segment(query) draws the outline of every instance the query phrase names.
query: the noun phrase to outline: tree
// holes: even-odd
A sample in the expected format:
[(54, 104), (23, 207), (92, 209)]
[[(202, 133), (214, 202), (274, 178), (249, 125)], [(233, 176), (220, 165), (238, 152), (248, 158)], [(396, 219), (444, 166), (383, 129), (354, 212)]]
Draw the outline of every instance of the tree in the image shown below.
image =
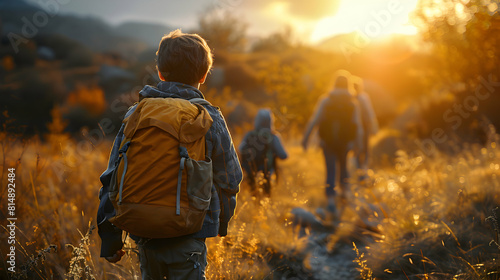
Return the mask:
[(431, 77), (435, 85), (447, 88), (454, 88), (461, 92), (469, 93), (478, 87), (484, 79), (498, 81), (499, 75), (500, 56), (498, 49), (500, 42), (500, 15), (498, 11), (500, 5), (498, 0), (421, 0), (416, 14), (425, 40), (431, 44), (433, 52), (434, 65)]
[(480, 124), (488, 132), (491, 124), (500, 130), (500, 116), (497, 105), (500, 100), (500, 56), (498, 47), (500, 43), (500, 0), (421, 0), (417, 15), (424, 38), (431, 46), (431, 57), (432, 64), (427, 66), (424, 72), (431, 84), (430, 90), (452, 98), (447, 98), (430, 107), (422, 113), (434, 127), (443, 127), (448, 126), (455, 132), (462, 130), (460, 139), (465, 139), (471, 135), (477, 135), (473, 128)]
[(252, 45), (252, 52), (281, 52), (288, 49), (292, 46), (292, 31), (290, 27), (287, 27), (284, 31), (271, 34), (267, 37), (261, 38)]
[(199, 28), (198, 33), (205, 39), (206, 39), (210, 47), (216, 51), (241, 52), (245, 50), (246, 44), (246, 36), (247, 24), (242, 21), (228, 12), (221, 12), (216, 10), (212, 10), (202, 15), (199, 21)]

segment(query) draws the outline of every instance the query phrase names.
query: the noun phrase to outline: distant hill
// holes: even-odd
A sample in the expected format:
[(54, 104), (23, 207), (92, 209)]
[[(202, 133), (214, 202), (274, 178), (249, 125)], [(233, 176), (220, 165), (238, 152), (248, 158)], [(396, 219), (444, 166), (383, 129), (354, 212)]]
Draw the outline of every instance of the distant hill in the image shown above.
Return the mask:
[(117, 35), (129, 38), (133, 38), (141, 41), (147, 44), (151, 47), (157, 47), (159, 43), (161, 37), (173, 30), (174, 28), (167, 26), (159, 24), (150, 23), (134, 22), (127, 22), (117, 26), (114, 30), (116, 35)]
[(317, 48), (324, 51), (336, 53), (342, 53), (346, 50), (344, 49), (351, 47), (356, 46), (356, 44), (360, 44), (355, 41), (358, 36), (355, 32), (352, 32), (352, 33), (336, 35), (323, 40), (316, 45)]
[(34, 5), (28, 3), (23, 0), (1, 0), (0, 3), (0, 11), (3, 10), (33, 10), (37, 8), (33, 6)]
[(416, 36), (409, 35), (395, 34), (387, 37), (381, 40), (372, 40), (371, 38), (365, 37), (361, 35), (357, 32), (351, 32), (351, 33), (335, 35), (320, 42), (316, 46), (318, 49), (329, 52), (338, 53), (354, 52), (359, 51), (365, 48), (369, 45), (371, 46), (375, 45), (379, 46), (388, 45), (393, 45), (393, 44), (410, 46), (412, 48), (416, 46), (418, 40)]
[[(94, 51), (100, 52), (113, 51), (129, 56), (138, 54), (152, 47), (157, 47), (160, 38), (165, 34), (170, 32), (172, 28), (158, 24), (135, 22), (124, 23), (116, 27), (110, 25), (99, 18), (93, 17), (87, 17), (64, 14), (59, 14), (51, 18), (50, 16), (46, 26), (36, 27), (36, 36), (43, 36), (49, 34), (57, 34), (62, 35), (81, 43)], [(0, 29), (2, 37), (4, 37), (11, 32), (22, 35), (23, 27), (27, 24), (22, 21), (23, 16), (29, 20), (33, 18), (34, 13), (42, 9), (34, 4), (21, 0), (0, 0)]]

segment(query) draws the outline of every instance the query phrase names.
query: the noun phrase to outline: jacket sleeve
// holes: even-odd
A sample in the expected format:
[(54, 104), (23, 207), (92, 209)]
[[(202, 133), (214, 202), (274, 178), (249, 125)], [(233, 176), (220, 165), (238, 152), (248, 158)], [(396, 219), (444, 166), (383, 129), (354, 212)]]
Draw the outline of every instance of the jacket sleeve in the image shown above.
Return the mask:
[(248, 134), (249, 136), (248, 132), (244, 137), (239, 146), (238, 148), (241, 158), (242, 161), (245, 156), (245, 154), (248, 148)]
[(115, 215), (115, 210), (109, 197), (111, 176), (115, 168), (115, 162), (118, 156), (118, 149), (123, 137), (123, 125), (122, 125), (114, 142), (110, 155), (107, 169), (101, 174), (100, 179), (102, 186), (99, 193), (100, 202), (97, 214), (98, 232), (101, 239), (101, 250), (100, 257), (112, 257), (116, 252), (122, 248), (122, 231), (110, 223), (108, 219)]
[[(112, 174), (115, 169), (115, 163), (118, 157), (118, 153), (119, 147), (123, 139), (124, 124), (122, 124), (114, 141), (109, 158), (107, 169), (102, 174), (100, 177), (100, 181), (102, 186), (99, 192), (99, 196), (100, 202), (97, 214), (97, 218), (98, 232), (101, 239), (101, 250), (100, 257), (110, 257), (123, 247), (122, 238), (122, 231), (109, 222), (109, 219), (115, 215), (115, 210), (109, 197), (110, 185)], [(127, 113), (125, 117), (129, 116), (135, 109), (134, 105)]]
[(273, 152), (277, 157), (281, 159), (285, 159), (288, 158), (288, 155), (283, 145), (279, 136), (279, 135), (275, 134), (277, 135), (273, 135), (272, 146)]
[(364, 133), (365, 133), (363, 129), (361, 114), (361, 108), (358, 106), (356, 106), (354, 112), (353, 111), (354, 117), (353, 115), (353, 120), (356, 125), (357, 130), (355, 143), (355, 147), (360, 148), (362, 147), (362, 141)]
[(377, 133), (379, 128), (378, 127), (377, 117), (376, 117), (372, 104), (371, 100), (367, 93), (362, 93), (358, 98), (360, 101), (362, 108), (363, 112), (364, 111), (362, 115), (366, 116), (366, 120), (362, 120), (364, 123), (365, 121), (369, 124), (368, 127), (369, 131), (364, 132), (369, 134), (367, 135), (372, 135)]
[(304, 135), (303, 140), (303, 145), (307, 145), (310, 136), (313, 130), (318, 123), (323, 113), (324, 108), (327, 98), (327, 96), (322, 96), (316, 105), (314, 112), (312, 116), (307, 125)]
[(239, 160), (230, 134), (222, 114), (219, 113), (220, 117), (216, 119), (210, 136), (213, 144), (212, 150), (213, 176), (214, 184), (219, 195), (221, 211), (219, 216), (220, 220), (219, 233), (220, 236), (226, 236), (227, 232), (228, 224), (234, 213), (236, 205), (236, 195), (239, 191), (242, 178), (242, 172)]

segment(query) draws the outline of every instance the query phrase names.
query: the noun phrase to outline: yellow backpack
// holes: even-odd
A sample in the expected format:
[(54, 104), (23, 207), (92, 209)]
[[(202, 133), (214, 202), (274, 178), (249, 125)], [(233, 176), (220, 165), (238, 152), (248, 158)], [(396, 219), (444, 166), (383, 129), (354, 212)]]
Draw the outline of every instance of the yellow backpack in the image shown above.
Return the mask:
[(203, 224), (205, 214), (210, 205), (213, 172), (211, 159), (206, 157), (205, 136), (211, 126), (213, 121), (208, 112), (202, 105), (209, 104), (206, 100), (199, 98), (189, 100), (169, 98), (145, 98), (139, 102), (134, 112), (125, 120), (124, 139), (121, 144), (115, 170), (112, 175), (110, 197), (117, 214), (109, 221), (119, 228), (137, 236), (148, 238), (168, 238), (186, 235), (199, 231)]

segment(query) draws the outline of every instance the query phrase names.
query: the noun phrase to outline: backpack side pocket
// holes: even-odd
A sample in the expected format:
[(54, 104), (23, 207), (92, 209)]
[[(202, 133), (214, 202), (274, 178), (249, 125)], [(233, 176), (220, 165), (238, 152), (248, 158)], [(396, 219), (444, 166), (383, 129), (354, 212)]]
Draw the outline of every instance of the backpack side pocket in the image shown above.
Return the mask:
[(189, 199), (190, 207), (191, 207), (197, 210), (204, 211), (208, 210), (209, 208), (211, 197), (211, 190), (213, 181), (212, 166), (212, 161), (208, 156), (205, 160), (199, 161), (189, 158), (187, 159), (185, 164), (187, 171), (187, 191)]

